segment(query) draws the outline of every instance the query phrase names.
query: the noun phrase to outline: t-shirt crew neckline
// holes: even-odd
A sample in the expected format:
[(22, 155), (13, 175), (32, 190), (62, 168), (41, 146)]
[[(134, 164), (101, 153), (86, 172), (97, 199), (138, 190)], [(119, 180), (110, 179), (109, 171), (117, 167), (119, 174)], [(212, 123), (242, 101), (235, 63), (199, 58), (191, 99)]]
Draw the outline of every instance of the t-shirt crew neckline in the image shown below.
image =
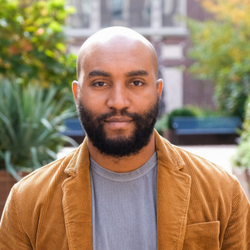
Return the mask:
[(152, 156), (147, 162), (137, 169), (131, 172), (119, 173), (108, 170), (104, 168), (98, 164), (90, 157), (90, 168), (97, 174), (104, 178), (112, 181), (121, 182), (126, 182), (135, 180), (142, 177), (152, 170), (157, 164), (157, 156), (156, 151)]

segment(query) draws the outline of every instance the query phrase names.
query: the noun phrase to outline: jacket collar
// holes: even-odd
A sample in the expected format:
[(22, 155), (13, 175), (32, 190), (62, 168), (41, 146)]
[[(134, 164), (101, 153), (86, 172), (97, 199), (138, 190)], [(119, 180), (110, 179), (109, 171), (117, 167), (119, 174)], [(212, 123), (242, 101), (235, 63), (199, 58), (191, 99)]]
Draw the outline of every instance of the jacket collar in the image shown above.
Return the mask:
[[(167, 141), (159, 136), (155, 130), (156, 149), (158, 161), (157, 184), (157, 224), (158, 250), (177, 250), (182, 249), (185, 233), (190, 195), (191, 180), (190, 176), (180, 171), (185, 164), (175, 147)], [(62, 184), (63, 194), (63, 206), (69, 249), (92, 249), (92, 219), (91, 196), (91, 187), (89, 169), (89, 154), (87, 146), (87, 140), (85, 139), (82, 145), (76, 151), (65, 171), (69, 176)]]

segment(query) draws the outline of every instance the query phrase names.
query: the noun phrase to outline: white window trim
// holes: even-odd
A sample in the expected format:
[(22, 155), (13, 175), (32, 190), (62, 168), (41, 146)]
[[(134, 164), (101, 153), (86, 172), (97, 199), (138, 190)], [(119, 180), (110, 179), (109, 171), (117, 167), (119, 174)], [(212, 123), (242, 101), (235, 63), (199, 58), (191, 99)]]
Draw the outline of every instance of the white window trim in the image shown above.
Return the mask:
[[(188, 35), (188, 31), (185, 24), (181, 27), (162, 27), (161, 14), (161, 0), (155, 0), (151, 2), (152, 11), (151, 18), (151, 23), (150, 27), (130, 27), (144, 36), (168, 36), (183, 37)], [(101, 25), (100, 14), (101, 10), (100, 5), (100, 0), (91, 0), (90, 24), (90, 28), (75, 29), (73, 28), (65, 28), (65, 32), (66, 36), (73, 38), (77, 38), (88, 37), (94, 33), (101, 29)], [(184, 15), (186, 15), (187, 5), (187, 0), (181, 0), (180, 2), (181, 6), (180, 7), (182, 10)]]

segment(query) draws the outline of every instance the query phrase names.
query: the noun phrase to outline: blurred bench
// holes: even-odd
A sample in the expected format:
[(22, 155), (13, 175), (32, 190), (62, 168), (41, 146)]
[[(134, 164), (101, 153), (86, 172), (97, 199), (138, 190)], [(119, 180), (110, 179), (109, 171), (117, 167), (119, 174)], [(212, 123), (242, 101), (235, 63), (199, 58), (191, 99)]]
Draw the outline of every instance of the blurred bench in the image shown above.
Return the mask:
[[(239, 117), (225, 117), (221, 116), (219, 117), (174, 117), (172, 123), (173, 128), (174, 130), (174, 134), (178, 136), (187, 135), (191, 135), (194, 137), (189, 137), (189, 140), (195, 140), (194, 135), (197, 135), (197, 140), (198, 138), (197, 144), (206, 144), (199, 140), (211, 140), (212, 137), (208, 135), (225, 135), (223, 136), (217, 137), (217, 139), (224, 138), (230, 143), (224, 142), (226, 144), (236, 143), (234, 141), (237, 135), (237, 128), (240, 128), (242, 123)], [(179, 136), (175, 142), (175, 143), (180, 144)], [(208, 144), (218, 144), (215, 142), (210, 142)], [(230, 134), (231, 136), (232, 139), (230, 139)], [(185, 144), (190, 144), (188, 143), (182, 143)], [(223, 141), (220, 142), (223, 144)]]
[(64, 123), (66, 127), (66, 129), (62, 134), (70, 137), (75, 140), (78, 144), (82, 143), (83, 140), (85, 136), (85, 133), (78, 118), (69, 118), (64, 120)]
[(175, 133), (180, 135), (183, 134), (227, 134), (236, 133), (236, 129), (240, 127), (241, 125), (241, 121), (239, 117), (186, 117), (174, 117), (173, 120), (172, 125), (175, 131)]

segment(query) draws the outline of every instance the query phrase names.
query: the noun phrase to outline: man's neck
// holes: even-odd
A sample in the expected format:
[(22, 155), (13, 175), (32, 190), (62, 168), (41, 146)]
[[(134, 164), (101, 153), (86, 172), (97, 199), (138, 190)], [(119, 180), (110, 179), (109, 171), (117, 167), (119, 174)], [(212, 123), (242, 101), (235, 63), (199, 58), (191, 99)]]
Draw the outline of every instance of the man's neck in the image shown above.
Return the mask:
[(135, 170), (140, 167), (149, 160), (154, 153), (155, 151), (155, 140), (154, 133), (153, 133), (150, 138), (150, 139), (149, 143), (136, 154), (134, 155), (122, 157), (118, 158), (101, 154), (99, 150), (95, 147), (93, 145), (89, 139), (87, 139), (88, 147), (90, 154), (90, 155), (95, 162), (104, 168), (114, 172), (130, 172)]

